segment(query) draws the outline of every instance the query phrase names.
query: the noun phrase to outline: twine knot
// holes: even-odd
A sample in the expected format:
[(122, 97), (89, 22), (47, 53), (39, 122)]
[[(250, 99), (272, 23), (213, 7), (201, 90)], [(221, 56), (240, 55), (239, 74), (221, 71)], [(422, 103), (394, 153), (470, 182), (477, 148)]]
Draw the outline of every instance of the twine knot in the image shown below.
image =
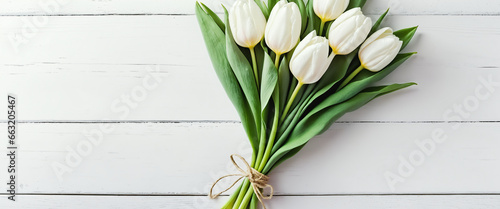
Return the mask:
[[(265, 209), (267, 209), (262, 199), (271, 199), (273, 196), (274, 190), (272, 186), (268, 184), (269, 177), (263, 174), (251, 167), (247, 161), (241, 156), (233, 153), (230, 157), (233, 164), (241, 173), (226, 175), (222, 177), (215, 181), (210, 190), (209, 197), (213, 199), (217, 198), (219, 196), (233, 187), (243, 178), (247, 178), (251, 184), (254, 191), (258, 199)], [(233, 184), (223, 191), (217, 194), (213, 194), (213, 190), (217, 183), (223, 179), (233, 176), (241, 176)], [(243, 170), (235, 161), (234, 157), (240, 158), (244, 163), (247, 169), (248, 170)], [(261, 190), (266, 188), (269, 187), (271, 192), (269, 196), (264, 196)]]

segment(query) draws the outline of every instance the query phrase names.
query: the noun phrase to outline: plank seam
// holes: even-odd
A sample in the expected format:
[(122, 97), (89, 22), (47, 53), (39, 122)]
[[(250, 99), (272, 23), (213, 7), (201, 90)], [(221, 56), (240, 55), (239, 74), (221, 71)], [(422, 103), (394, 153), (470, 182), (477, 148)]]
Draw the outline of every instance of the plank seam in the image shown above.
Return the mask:
[[(114, 120), (84, 120), (78, 121), (56, 120), (52, 121), (36, 120), (18, 120), (17, 122), (21, 124), (155, 124), (153, 123), (162, 124), (241, 124), (241, 122), (236, 120), (171, 120), (126, 120), (122, 121)], [(500, 121), (437, 121), (430, 120), (426, 121), (337, 121), (334, 123), (341, 124), (491, 124), (500, 123)], [(0, 123), (7, 123), (7, 120), (0, 120)]]
[[(424, 193), (406, 194), (400, 193), (402, 194), (277, 194), (272, 196), (283, 197), (337, 197), (360, 196), (500, 196), (500, 193)], [(204, 197), (209, 195), (207, 194), (106, 194), (76, 193), (18, 193), (17, 196), (119, 196), (142, 197)], [(0, 195), (9, 195), (11, 194), (5, 193), (0, 193)], [(228, 195), (220, 195), (223, 196), (230, 196)]]
[[(69, 16), (193, 16), (196, 14), (184, 14), (178, 13), (180, 14), (150, 13), (113, 13), (93, 14), (87, 13), (77, 14), (24, 14), (0, 14), (0, 17), (12, 17), (35, 16), (62, 16), (60, 17)], [(480, 13), (460, 14), (454, 14), (438, 13), (433, 14), (391, 14), (391, 16), (500, 16), (500, 13), (496, 13), (484, 14)], [(381, 15), (381, 13), (369, 13), (365, 15)], [(224, 13), (216, 13), (221, 15)]]

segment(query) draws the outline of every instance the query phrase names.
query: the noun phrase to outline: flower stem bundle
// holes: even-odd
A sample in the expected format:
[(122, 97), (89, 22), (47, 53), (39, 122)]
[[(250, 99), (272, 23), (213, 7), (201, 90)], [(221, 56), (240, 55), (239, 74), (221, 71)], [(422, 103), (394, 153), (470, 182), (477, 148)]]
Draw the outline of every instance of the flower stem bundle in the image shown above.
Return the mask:
[[(239, 169), (242, 173), (225, 176), (239, 176), (243, 181), (236, 189), (222, 209), (256, 209), (260, 201), (265, 209), (264, 199), (271, 198), (263, 194), (266, 187), (273, 188), (267, 183), (269, 173), (284, 161), (292, 157), (302, 149), (310, 139), (324, 132), (338, 119), (346, 113), (356, 110), (377, 97), (414, 85), (415, 83), (394, 84), (383, 86), (372, 86), (375, 82), (379, 81), (389, 74), (415, 53), (400, 53), (410, 41), (416, 31), (416, 27), (408, 28), (393, 32), (391, 28), (378, 29), (387, 12), (374, 23), (361, 12), (366, 0), (309, 0), (306, 6), (303, 0), (270, 0), (265, 4), (259, 0), (237, 0), (229, 11), (225, 10), (224, 22), (216, 14), (202, 3), (196, 3), (196, 13), (205, 42), (216, 73), (229, 98), (237, 110), (253, 151), (252, 159), (246, 163), (248, 169)], [(232, 162), (237, 166), (232, 155)]]

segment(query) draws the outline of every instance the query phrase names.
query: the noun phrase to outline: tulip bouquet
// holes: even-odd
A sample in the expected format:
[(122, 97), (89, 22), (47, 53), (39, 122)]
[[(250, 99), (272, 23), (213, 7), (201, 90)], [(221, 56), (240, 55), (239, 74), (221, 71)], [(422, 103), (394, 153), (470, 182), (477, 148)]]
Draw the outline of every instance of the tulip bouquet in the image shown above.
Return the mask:
[[(370, 101), (380, 96), (414, 85), (414, 83), (396, 84), (384, 86), (373, 86), (373, 84), (388, 75), (415, 53), (399, 53), (410, 42), (417, 28), (415, 27), (394, 31), (387, 27), (378, 30), (387, 11), (374, 23), (360, 10), (367, 0), (309, 0), (306, 5), (303, 0), (268, 0), (267, 5), (261, 0), (236, 0), (229, 12), (225, 9), (224, 22), (217, 14), (201, 3), (196, 3), (196, 13), (213, 66), (228, 96), (236, 108), (253, 150), (252, 160), (246, 163), (247, 169), (238, 168), (242, 173), (227, 176), (238, 176), (245, 179), (222, 208), (257, 208), (259, 201), (265, 206), (262, 200), (271, 197), (262, 195), (262, 190), (271, 186), (267, 184), (268, 174), (281, 163), (298, 153), (313, 137), (322, 133), (344, 114), (359, 108)], [(232, 155), (233, 163), (237, 166)]]

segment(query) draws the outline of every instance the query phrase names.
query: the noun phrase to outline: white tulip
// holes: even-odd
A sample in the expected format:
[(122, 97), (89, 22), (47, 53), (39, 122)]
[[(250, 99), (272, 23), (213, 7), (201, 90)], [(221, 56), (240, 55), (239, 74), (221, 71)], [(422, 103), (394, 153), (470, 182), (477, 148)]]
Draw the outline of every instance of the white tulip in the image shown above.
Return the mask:
[(372, 26), (372, 20), (368, 17), (364, 16), (360, 8), (358, 7), (350, 10), (341, 15), (338, 19), (334, 21), (330, 27), (329, 34), (329, 42), (332, 49), (335, 54), (340, 55), (346, 55), (350, 53), (363, 43), (367, 37), (370, 31)]
[(345, 11), (349, 4), (349, 0), (314, 0), (313, 3), (313, 9), (315, 13), (322, 21), (322, 22), (326, 22), (331, 21), (336, 19)]
[(302, 21), (300, 11), (297, 5), (293, 2), (289, 3), (285, 0), (281, 0), (274, 6), (269, 17), (267, 25), (265, 31), (265, 39), (266, 43), (276, 54), (280, 55), (288, 52), (294, 48), (297, 44), (299, 40), (301, 31), (301, 27)]
[(297, 85), (294, 90), (283, 112), (281, 121), (283, 121), (288, 113), (294, 100), (301, 88), (305, 84), (312, 84), (318, 82), (325, 73), (330, 65), (335, 56), (334, 52), (329, 55), (329, 47), (328, 40), (324, 37), (316, 35), (316, 31), (312, 31), (300, 42), (293, 53), (292, 57), (289, 64), (290, 70), (298, 81)]
[(235, 42), (240, 46), (248, 48), (252, 48), (258, 44), (262, 39), (264, 35), (266, 23), (266, 19), (261, 10), (256, 3), (252, 0), (237, 0), (233, 5), (229, 13), (229, 23)]
[(403, 42), (397, 37), (393, 34), (393, 30), (387, 27), (377, 31), (366, 40), (361, 47), (359, 53), (359, 58), (361, 62), (362, 67), (369, 70), (373, 72), (377, 72), (381, 70), (391, 63), (396, 56), (399, 52), (402, 46)]
[(297, 79), (300, 83), (305, 84), (309, 84), (316, 83), (324, 74), (328, 68), (333, 59), (335, 55), (333, 53), (329, 55), (329, 47), (328, 40), (321, 36), (317, 36), (315, 31), (313, 31), (304, 38), (298, 45), (294, 52), (290, 61), (290, 69), (292, 73)]

